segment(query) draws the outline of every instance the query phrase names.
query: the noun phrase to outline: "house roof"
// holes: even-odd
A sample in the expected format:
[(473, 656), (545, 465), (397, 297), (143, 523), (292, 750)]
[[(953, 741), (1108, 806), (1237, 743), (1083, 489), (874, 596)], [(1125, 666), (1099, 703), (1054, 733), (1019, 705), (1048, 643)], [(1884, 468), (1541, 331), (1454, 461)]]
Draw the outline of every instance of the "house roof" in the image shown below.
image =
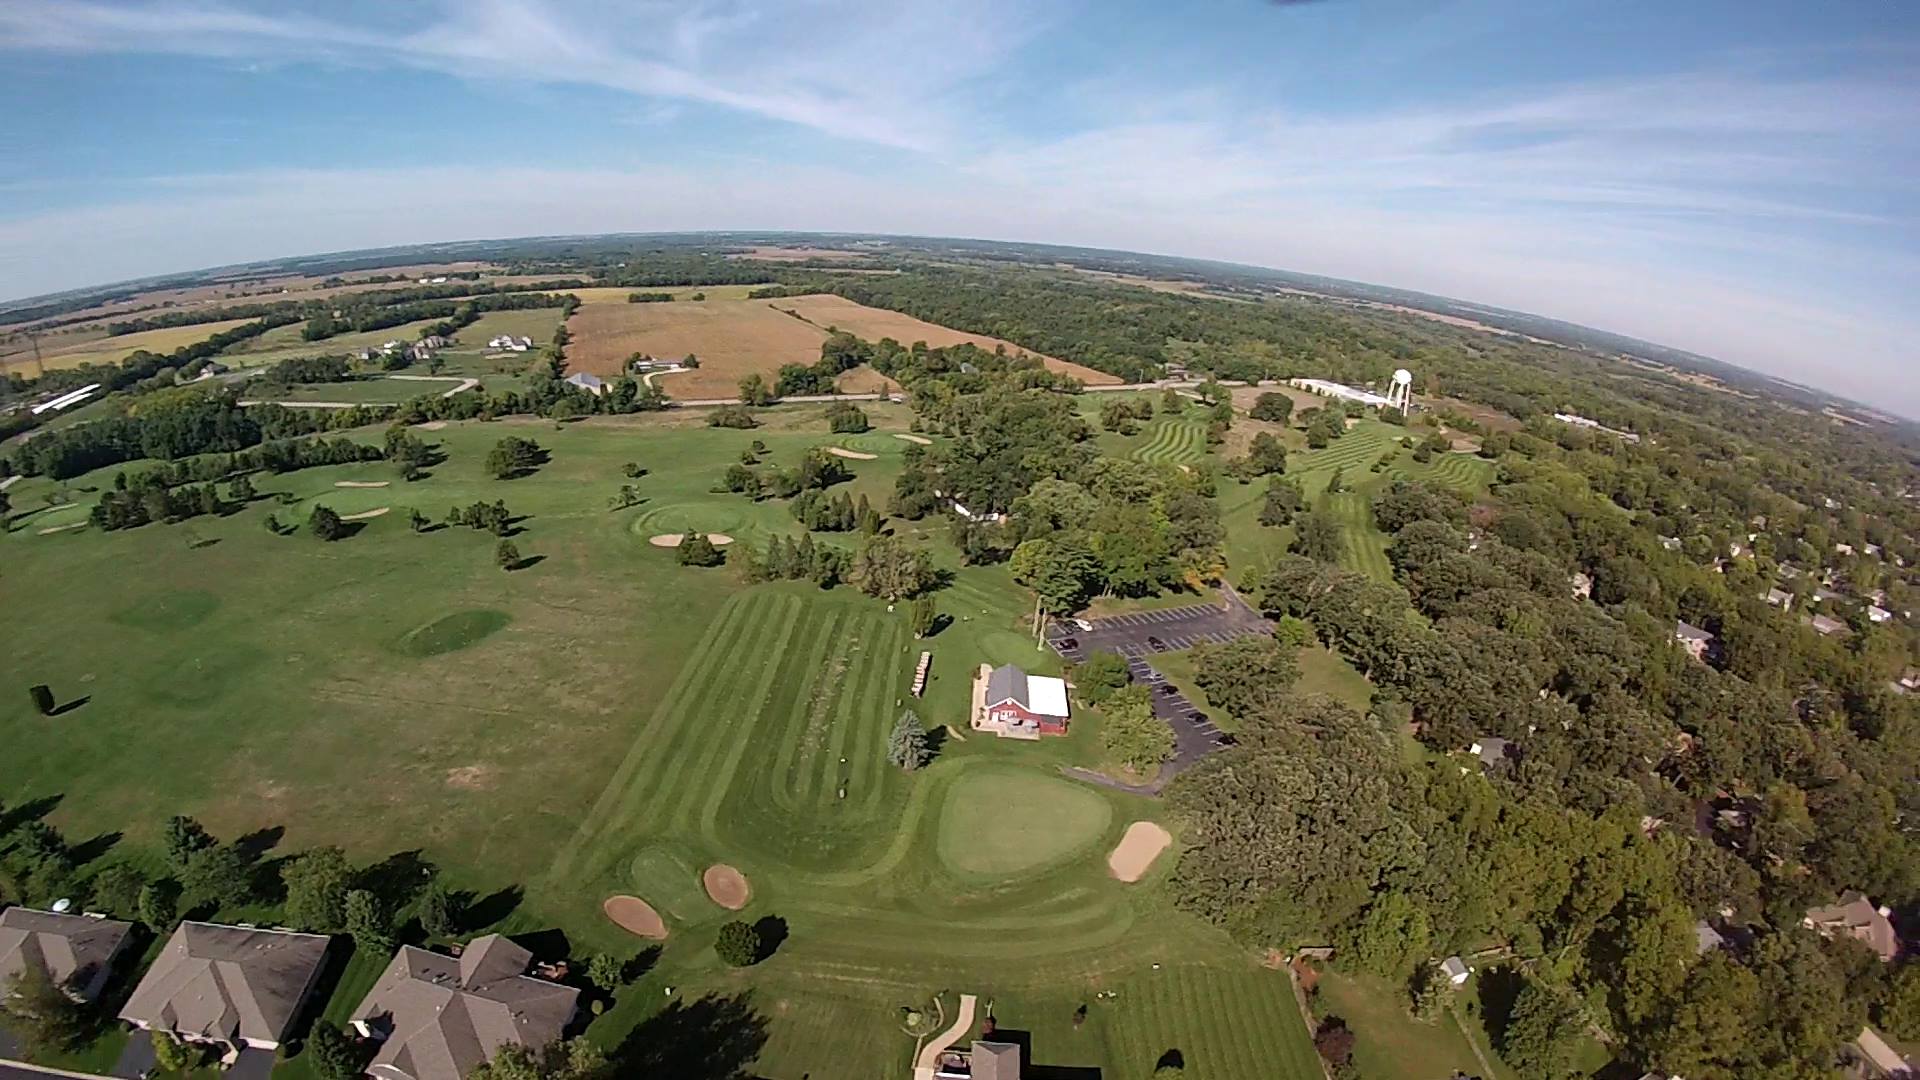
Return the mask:
[(1896, 1051), (1872, 1027), (1865, 1027), (1855, 1041), (1863, 1056), (1879, 1070), (1891, 1076), (1900, 1076), (1912, 1067), (1906, 1059)]
[(1441, 971), (1451, 979), (1469, 974), (1470, 970), (1461, 957), (1456, 955), (1447, 957), (1440, 965)]
[(1726, 945), (1726, 939), (1708, 922), (1704, 920), (1696, 921), (1694, 928), (1696, 939), (1696, 954), (1703, 954)]
[(1677, 639), (1688, 641), (1713, 641), (1713, 635), (1706, 630), (1682, 620), (1676, 620), (1675, 635)]
[(1066, 685), (1063, 679), (1043, 676), (1029, 676), (1027, 680), (1028, 710), (1040, 715), (1064, 717), (1069, 715)]
[(1892, 960), (1900, 951), (1899, 939), (1890, 919), (1862, 893), (1843, 895), (1836, 905), (1812, 908), (1806, 913), (1805, 922), (1811, 927), (1826, 933), (1843, 932), (1865, 943), (1885, 960)]
[(1021, 1053), (1018, 1044), (984, 1040), (976, 1040), (972, 1045), (970, 1057), (971, 1080), (1021, 1080)]
[(306, 991), (322, 965), (328, 943), (326, 936), (185, 921), (178, 927), (122, 1009), (119, 1018), (154, 1028), (202, 1038), (279, 1043), (292, 1023)]
[(569, 375), (565, 381), (574, 385), (585, 387), (596, 388), (603, 386), (603, 380), (589, 373), (581, 372)]
[(490, 935), (471, 942), (458, 958), (403, 945), (379, 980), (350, 1018), (388, 1033), (367, 1070), (370, 1075), (391, 1080), (461, 1080), (506, 1045), (543, 1046), (559, 1038), (574, 1013), (579, 990), (524, 975), (532, 957), (528, 951), (499, 935)]
[(1484, 765), (1492, 766), (1506, 759), (1511, 753), (1511, 741), (1498, 737), (1486, 736), (1477, 740), (1470, 748), (1470, 752), (1478, 756)]
[(1028, 708), (1029, 678), (1022, 669), (1009, 664), (993, 669), (990, 673), (987, 686), (986, 703), (989, 707), (1011, 700), (1023, 708)]
[(1843, 631), (1848, 628), (1846, 623), (1825, 615), (1813, 615), (1808, 621), (1815, 630), (1822, 634), (1829, 635)]
[(31, 964), (42, 968), (57, 986), (85, 987), (104, 968), (108, 966), (131, 930), (130, 923), (107, 919), (54, 913), (14, 906), (0, 912), (0, 986), (9, 985)]

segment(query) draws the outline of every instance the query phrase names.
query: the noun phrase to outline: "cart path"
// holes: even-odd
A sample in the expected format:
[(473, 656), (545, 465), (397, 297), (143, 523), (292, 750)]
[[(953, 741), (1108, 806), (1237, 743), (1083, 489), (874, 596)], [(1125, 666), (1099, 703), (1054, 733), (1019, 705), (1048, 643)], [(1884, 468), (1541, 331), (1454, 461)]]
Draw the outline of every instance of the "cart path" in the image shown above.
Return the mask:
[(947, 1029), (922, 1048), (916, 1062), (914, 1073), (915, 1080), (932, 1080), (940, 1054), (956, 1043), (971, 1030), (974, 1022), (977, 999), (974, 994), (962, 994), (955, 1020)]

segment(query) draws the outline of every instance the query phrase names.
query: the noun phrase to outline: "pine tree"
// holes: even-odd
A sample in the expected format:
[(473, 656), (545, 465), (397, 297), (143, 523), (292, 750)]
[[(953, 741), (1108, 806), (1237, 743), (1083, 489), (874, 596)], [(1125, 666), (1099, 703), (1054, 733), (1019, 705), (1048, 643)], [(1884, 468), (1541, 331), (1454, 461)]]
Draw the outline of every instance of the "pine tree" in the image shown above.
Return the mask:
[(903, 711), (893, 728), (889, 738), (888, 756), (891, 763), (908, 771), (916, 770), (926, 764), (931, 755), (926, 730), (916, 713), (911, 708)]

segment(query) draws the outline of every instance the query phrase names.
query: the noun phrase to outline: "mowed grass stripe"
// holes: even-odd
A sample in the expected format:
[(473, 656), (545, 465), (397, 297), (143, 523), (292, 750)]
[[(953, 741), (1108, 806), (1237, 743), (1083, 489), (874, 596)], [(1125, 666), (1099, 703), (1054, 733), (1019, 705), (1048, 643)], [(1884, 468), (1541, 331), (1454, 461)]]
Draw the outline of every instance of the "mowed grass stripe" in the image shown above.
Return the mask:
[[(770, 768), (765, 770), (767, 802), (784, 812), (797, 813), (809, 809), (815, 787), (809, 768), (811, 764), (804, 737), (809, 718), (810, 694), (796, 694), (786, 710), (769, 710), (761, 716), (751, 738), (767, 739), (777, 748)], [(822, 633), (808, 626), (808, 649), (795, 649), (787, 659), (782, 678), (785, 685), (812, 685), (819, 672), (826, 671), (843, 623), (852, 617), (851, 612), (843, 609), (830, 616)], [(750, 799), (762, 794), (762, 784), (750, 782), (743, 795)]]
[(657, 760), (659, 775), (651, 820), (691, 832), (702, 794), (725, 791), (731, 780), (731, 769), (721, 766), (741, 741), (731, 729), (743, 719), (752, 720), (765, 708), (779, 662), (786, 653), (804, 607), (791, 596), (766, 597), (765, 606), (771, 609), (739, 643), (719, 642), (726, 654), (721, 689), (732, 692), (715, 693), (712, 687), (688, 709), (672, 744), (662, 748)]
[(639, 772), (658, 761), (653, 750), (662, 732), (683, 716), (690, 698), (704, 685), (706, 670), (724, 663), (724, 651), (714, 647), (716, 642), (732, 637), (750, 616), (748, 605), (739, 596), (729, 600), (707, 630), (691, 661), (683, 670), (652, 716), (642, 725), (618, 770), (580, 825), (571, 841), (554, 862), (555, 876), (570, 874), (578, 858), (607, 830), (635, 819), (633, 803), (650, 789), (639, 784)]
[(1133, 450), (1130, 456), (1137, 460), (1152, 464), (1169, 464), (1190, 463), (1204, 456), (1204, 430), (1198, 422), (1184, 419), (1160, 418), (1152, 422), (1151, 428), (1142, 444)]

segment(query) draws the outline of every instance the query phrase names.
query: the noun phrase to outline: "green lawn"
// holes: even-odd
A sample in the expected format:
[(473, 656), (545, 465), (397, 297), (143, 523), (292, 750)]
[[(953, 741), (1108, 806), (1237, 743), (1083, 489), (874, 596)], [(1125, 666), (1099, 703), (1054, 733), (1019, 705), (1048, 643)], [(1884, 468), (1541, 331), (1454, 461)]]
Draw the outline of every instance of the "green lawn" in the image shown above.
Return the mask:
[(1485, 1072), (1463, 1032), (1450, 1012), (1430, 1024), (1414, 1019), (1408, 1012), (1406, 991), (1376, 977), (1328, 972), (1324, 972), (1318, 985), (1318, 1012), (1343, 1018), (1356, 1037), (1354, 1059), (1363, 1080), (1448, 1080), (1458, 1072), (1478, 1076)]
[[(1059, 670), (1027, 632), (1028, 599), (1001, 567), (961, 567), (939, 521), (896, 525), (930, 543), (954, 580), (936, 598), (949, 623), (927, 641), (912, 640), (905, 613), (850, 591), (793, 583), (747, 587), (732, 569), (684, 569), (648, 535), (692, 528), (752, 539), (800, 533), (786, 507), (709, 490), (755, 437), (785, 466), (811, 447), (858, 439), (850, 492), (883, 504), (900, 464), (904, 409), (870, 405), (879, 433), (833, 437), (817, 406), (768, 410), (758, 431), (713, 430), (681, 412), (578, 422), (468, 422), (421, 434), (449, 455), (414, 484), (379, 462), (254, 478), (265, 497), (235, 515), (113, 533), (37, 531), (84, 515), (114, 469), (71, 481), (72, 507), (30, 515), (2, 537), (9, 614), (0, 636), (11, 669), (82, 705), (52, 720), (33, 714), (24, 694), (0, 699), (0, 801), (59, 797), (49, 819), (77, 842), (100, 836), (113, 858), (153, 865), (167, 815), (193, 813), (222, 838), (284, 827), (275, 855), (335, 842), (365, 863), (417, 848), (457, 887), (504, 899), (491, 907), (506, 933), (560, 931), (574, 956), (643, 949), (599, 913), (606, 895), (637, 892), (663, 911), (671, 931), (652, 967), (588, 1032), (608, 1047), (670, 1048), (711, 1069), (724, 1041), (751, 1048), (755, 1076), (884, 1076), (905, 1068), (914, 1043), (893, 1025), (897, 1005), (960, 989), (993, 997), (1003, 1028), (1032, 1030), (1035, 1061), (1141, 1075), (1173, 1047), (1225, 1080), (1318, 1076), (1284, 979), (1253, 966), (1222, 934), (1174, 910), (1158, 884), (1124, 885), (1107, 876), (1104, 856), (1129, 821), (1160, 816), (1158, 803), (1059, 779), (1058, 766), (1098, 761), (1097, 721), (1036, 744), (966, 732), (969, 678), (982, 661)], [(717, 860), (739, 867), (754, 888), (745, 919), (782, 919), (788, 936), (772, 958), (746, 971), (722, 968), (710, 946), (725, 913), (698, 892), (694, 875)], [(515, 542), (536, 564), (509, 574), (494, 566), (494, 537), (463, 528), (411, 533), (407, 509), (438, 519), (474, 499), (502, 499), (521, 520)], [(906, 775), (884, 762), (887, 731), (908, 704), (933, 728), (956, 726), (931, 767)], [(268, 533), (266, 514), (301, 523), (316, 503), (345, 514), (390, 507), (338, 543)], [(537, 439), (552, 458), (529, 477), (501, 482), (484, 474), (486, 450), (507, 433)], [(322, 1011), (337, 1020), (356, 1005), (385, 958), (353, 958)], [(919, 651), (935, 655), (924, 699), (906, 689)], [(609, 513), (605, 500), (626, 482), (639, 487), (643, 505)], [(31, 478), (8, 493), (33, 508), (54, 484)], [(1082, 1001), (1099, 1001), (1081, 1028), (1070, 1017)], [(621, 475), (627, 461), (651, 470), (636, 482)], [(227, 916), (273, 921), (270, 907)], [(282, 1072), (307, 1076), (298, 1056)]]

